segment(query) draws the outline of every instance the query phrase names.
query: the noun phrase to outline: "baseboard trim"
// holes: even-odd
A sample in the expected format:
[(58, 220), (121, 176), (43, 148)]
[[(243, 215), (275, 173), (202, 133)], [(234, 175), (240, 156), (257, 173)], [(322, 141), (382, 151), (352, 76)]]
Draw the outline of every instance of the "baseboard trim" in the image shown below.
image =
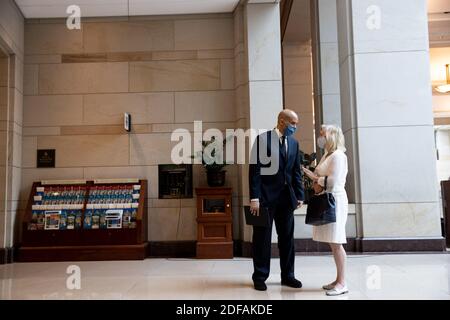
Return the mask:
[(14, 258), (14, 251), (15, 251), (13, 247), (8, 247), (10, 248), (0, 248), (0, 265), (4, 264), (8, 264), (13, 262), (14, 261), (13, 256)]
[[(376, 252), (380, 253), (393, 252), (446, 252), (446, 243), (445, 238), (420, 238), (398, 239), (372, 238), (349, 238), (344, 246), (347, 252), (359, 252), (363, 253)], [(145, 256), (153, 258), (196, 258), (196, 241), (154, 241), (148, 243)], [(295, 239), (295, 247), (296, 253), (323, 253), (331, 251), (329, 245), (325, 243), (316, 242), (311, 239)], [(233, 257), (252, 257), (252, 243), (240, 240), (235, 240), (233, 244)], [(14, 248), (0, 248), (0, 264), (13, 263)], [(279, 257), (278, 247), (276, 243), (271, 246), (272, 257)], [(52, 257), (49, 261), (56, 257)], [(74, 255), (69, 258), (74, 258)]]
[(6, 264), (7, 262), (7, 249), (5, 248), (0, 248), (0, 265)]
[[(359, 238), (348, 238), (344, 247), (347, 252), (354, 253), (368, 253), (375, 252), (379, 253), (396, 252), (446, 252), (446, 243), (444, 238), (439, 237), (437, 238), (419, 238), (397, 239)], [(295, 249), (296, 253), (320, 253), (331, 252), (330, 246), (326, 243), (317, 242), (311, 239), (295, 239)], [(236, 241), (236, 246), (240, 248), (234, 251), (240, 254), (234, 256), (248, 257), (252, 257), (252, 242)], [(275, 242), (271, 247), (272, 257), (279, 257), (278, 247)]]
[(155, 241), (151, 242), (148, 242), (147, 253), (147, 257), (160, 258), (192, 258), (196, 256), (196, 241), (160, 241), (156, 242)]
[[(344, 247), (347, 252), (353, 253), (378, 252), (382, 253), (389, 252), (446, 252), (445, 238), (422, 238), (400, 239), (385, 239), (363, 238), (348, 238)], [(149, 242), (147, 257), (162, 257), (191, 258), (196, 257), (196, 241), (171, 241), (167, 242)], [(296, 253), (326, 253), (331, 252), (330, 246), (326, 243), (317, 242), (311, 239), (295, 239), (295, 249)], [(236, 257), (252, 257), (252, 243), (240, 240), (235, 240), (233, 247), (233, 255)], [(274, 243), (271, 248), (272, 257), (279, 257), (278, 245)]]
[[(307, 252), (314, 253), (331, 252), (330, 246), (328, 243), (318, 242), (311, 239), (295, 239), (295, 246), (296, 252), (309, 253)], [(348, 238), (347, 243), (343, 245), (345, 250), (348, 252), (355, 252), (357, 246), (355, 238)]]
[(442, 237), (438, 237), (436, 238), (406, 238), (408, 239), (397, 238), (393, 239), (389, 238), (362, 238), (356, 239), (357, 251), (362, 252), (446, 252), (446, 240)]
[(142, 260), (146, 258), (147, 247), (147, 243), (132, 245), (113, 245), (91, 246), (66, 246), (44, 247), (18, 247), (16, 260), (19, 262), (43, 262), (66, 261), (94, 261), (117, 260)]
[[(331, 252), (330, 246), (326, 243), (317, 242), (311, 239), (294, 239), (295, 251), (297, 253), (318, 253)], [(235, 241), (235, 247), (239, 247), (235, 250), (235, 256), (242, 257), (252, 257), (252, 243), (238, 240), (239, 241)], [(355, 238), (349, 238), (344, 246), (345, 250), (348, 252), (355, 252), (357, 247)], [(271, 256), (275, 258), (279, 257), (278, 243), (272, 243), (271, 248)]]

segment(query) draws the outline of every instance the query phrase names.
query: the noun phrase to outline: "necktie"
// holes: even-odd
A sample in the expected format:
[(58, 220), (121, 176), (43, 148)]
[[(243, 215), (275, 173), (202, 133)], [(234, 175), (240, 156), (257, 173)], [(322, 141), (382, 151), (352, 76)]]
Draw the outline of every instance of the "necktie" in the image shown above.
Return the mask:
[(286, 147), (286, 136), (282, 136), (281, 151), (281, 153), (285, 160), (287, 158)]

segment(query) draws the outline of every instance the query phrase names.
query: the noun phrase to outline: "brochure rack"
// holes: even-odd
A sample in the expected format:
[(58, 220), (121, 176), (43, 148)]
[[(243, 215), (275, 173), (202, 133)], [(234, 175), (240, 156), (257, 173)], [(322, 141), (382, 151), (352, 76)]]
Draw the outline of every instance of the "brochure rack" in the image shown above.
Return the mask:
[(115, 260), (134, 260), (146, 258), (147, 238), (147, 180), (130, 179), (110, 180), (105, 180), (84, 181), (80, 180), (70, 181), (43, 181), (33, 183), (22, 225), (22, 240), (17, 252), (17, 260), (22, 262), (41, 261)]

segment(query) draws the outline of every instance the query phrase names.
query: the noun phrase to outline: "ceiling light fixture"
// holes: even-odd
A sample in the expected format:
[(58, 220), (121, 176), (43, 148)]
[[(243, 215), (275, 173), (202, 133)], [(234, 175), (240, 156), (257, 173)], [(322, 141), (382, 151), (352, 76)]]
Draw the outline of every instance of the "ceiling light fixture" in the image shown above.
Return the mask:
[(435, 89), (437, 92), (442, 93), (449, 93), (450, 91), (450, 66), (448, 63), (446, 66), (446, 78), (447, 82), (446, 85), (437, 86)]

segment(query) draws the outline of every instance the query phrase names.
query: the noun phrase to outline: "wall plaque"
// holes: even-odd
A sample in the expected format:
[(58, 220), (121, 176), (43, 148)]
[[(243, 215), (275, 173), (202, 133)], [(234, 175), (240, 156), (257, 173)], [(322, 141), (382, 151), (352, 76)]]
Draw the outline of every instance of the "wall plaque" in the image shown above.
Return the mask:
[(37, 168), (54, 168), (55, 166), (55, 149), (48, 149), (44, 150), (37, 150)]

